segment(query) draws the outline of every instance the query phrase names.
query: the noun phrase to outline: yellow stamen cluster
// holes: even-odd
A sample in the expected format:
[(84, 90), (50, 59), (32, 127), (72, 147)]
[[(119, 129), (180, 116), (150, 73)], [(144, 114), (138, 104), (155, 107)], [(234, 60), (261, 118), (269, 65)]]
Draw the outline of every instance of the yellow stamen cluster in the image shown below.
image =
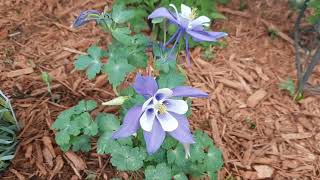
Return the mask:
[(193, 8), (191, 11), (191, 14), (190, 12), (189, 18), (190, 20), (194, 20), (197, 16), (197, 8)]
[(157, 109), (161, 115), (162, 114), (163, 114), (167, 112), (167, 110), (166, 106), (165, 106), (161, 103), (159, 103), (155, 105), (155, 109)]

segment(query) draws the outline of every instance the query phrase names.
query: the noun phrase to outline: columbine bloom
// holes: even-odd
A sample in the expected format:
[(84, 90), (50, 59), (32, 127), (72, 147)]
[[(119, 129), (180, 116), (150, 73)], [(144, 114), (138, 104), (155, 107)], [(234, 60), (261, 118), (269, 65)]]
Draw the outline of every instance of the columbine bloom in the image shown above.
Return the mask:
[(217, 41), (217, 39), (221, 38), (227, 35), (226, 33), (222, 32), (217, 32), (205, 31), (204, 28), (210, 26), (210, 19), (205, 16), (201, 16), (196, 18), (196, 9), (192, 9), (184, 4), (181, 4), (181, 13), (179, 13), (176, 7), (172, 4), (169, 5), (176, 11), (174, 13), (163, 7), (157, 9), (150, 14), (148, 18), (150, 19), (157, 18), (167, 18), (172, 23), (177, 25), (178, 27), (177, 31), (173, 35), (168, 41), (165, 45), (166, 46), (175, 40), (174, 44), (172, 48), (175, 48), (177, 44), (185, 33), (186, 52), (187, 60), (190, 65), (189, 43), (188, 42), (189, 36), (192, 36), (193, 40), (200, 42), (203, 41)]
[(87, 23), (92, 20), (95, 20), (95, 18), (91, 18), (90, 16), (95, 15), (100, 15), (100, 12), (96, 10), (89, 10), (81, 12), (79, 16), (77, 17), (72, 26), (72, 27), (77, 28)]
[[(180, 86), (172, 89), (166, 88), (158, 89), (158, 86), (154, 78), (150, 76), (144, 76), (138, 75), (132, 86), (136, 92), (145, 97), (146, 101), (142, 106), (138, 105), (131, 108), (127, 113), (119, 130), (114, 133), (112, 137), (115, 139), (127, 137), (134, 134), (141, 127), (143, 130), (144, 137), (146, 144), (148, 153), (151, 154), (155, 152), (159, 149), (165, 138), (167, 133), (174, 138), (187, 147), (186, 153), (189, 153), (188, 148), (188, 144), (194, 143), (193, 137), (189, 128), (189, 123), (184, 114), (188, 111), (188, 106), (185, 101), (177, 98), (184, 97), (207, 97), (207, 93), (192, 87), (186, 86)], [(189, 154), (185, 155), (189, 157)]]

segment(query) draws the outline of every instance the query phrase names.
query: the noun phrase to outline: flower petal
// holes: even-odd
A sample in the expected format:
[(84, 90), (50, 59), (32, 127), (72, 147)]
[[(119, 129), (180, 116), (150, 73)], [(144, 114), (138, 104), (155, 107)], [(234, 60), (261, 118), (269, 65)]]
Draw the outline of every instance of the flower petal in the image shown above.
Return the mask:
[(160, 89), (156, 92), (154, 96), (155, 100), (160, 101), (162, 102), (163, 100), (168, 98), (172, 96), (173, 92), (171, 89), (167, 88), (163, 88), (161, 89)]
[(165, 44), (164, 47), (168, 46), (172, 41), (173, 43), (173, 41), (178, 35), (180, 33), (180, 29), (177, 29), (175, 32), (169, 39)]
[(189, 36), (190, 35), (186, 34), (185, 39), (186, 52), (187, 62), (189, 66), (190, 64), (190, 57), (189, 46), (188, 42), (189, 40)]
[(141, 117), (140, 118), (140, 124), (142, 129), (146, 131), (151, 132), (155, 119), (155, 113), (153, 108), (148, 108), (150, 109), (145, 110)]
[(114, 133), (113, 132), (112, 138), (116, 139), (121, 138), (127, 137), (135, 133), (139, 128), (140, 127), (139, 120), (142, 113), (141, 108), (143, 107), (141, 106), (135, 106), (130, 109), (129, 110), (124, 118), (123, 122), (120, 128)]
[(197, 41), (217, 41), (218, 39), (223, 37), (227, 35), (226, 33), (222, 32), (210, 32), (206, 31), (190, 30), (185, 31), (190, 35)]
[(154, 95), (158, 88), (158, 86), (155, 80), (152, 76), (141, 76), (141, 74), (138, 74), (136, 77), (135, 81), (132, 85), (136, 92), (145, 97), (146, 99), (149, 98)]
[(81, 12), (79, 16), (77, 17), (72, 26), (73, 28), (77, 28), (85, 24), (91, 20), (94, 20), (87, 17), (93, 14), (99, 15), (100, 13), (99, 11), (95, 10), (88, 10), (86, 11)]
[(204, 26), (202, 25), (207, 24), (211, 22), (211, 20), (206, 16), (201, 16), (199, 17), (194, 20), (190, 22), (189, 27), (190, 28), (196, 27), (199, 26)]
[(173, 112), (179, 114), (185, 114), (188, 110), (188, 104), (183, 100), (176, 100), (168, 99), (163, 102), (166, 107), (168, 111)]
[(147, 148), (147, 152), (150, 154), (154, 153), (159, 149), (165, 138), (166, 134), (163, 130), (161, 126), (157, 120), (155, 120), (153, 124), (152, 131), (150, 132), (144, 131), (144, 137), (146, 144)]
[(151, 105), (153, 104), (153, 97), (150, 98), (146, 101), (144, 103), (142, 107), (142, 111), (145, 111), (146, 109), (147, 108)]
[(216, 38), (217, 39), (224, 38), (222, 37), (228, 36), (228, 34), (224, 32), (220, 32), (208, 31), (204, 31), (207, 33), (211, 36)]
[(185, 116), (184, 115), (174, 114), (176, 113), (171, 113), (178, 121), (179, 122), (179, 126), (173, 131), (168, 133), (174, 138), (177, 139), (180, 143), (185, 144), (190, 144), (195, 143), (195, 142), (189, 128), (189, 123)]
[(173, 45), (171, 48), (170, 53), (169, 51), (169, 56), (172, 55), (173, 55), (173, 53), (175, 50), (178, 43), (184, 34), (185, 33), (185, 29), (184, 31), (182, 26), (177, 28), (179, 29), (178, 30), (179, 32)]
[(190, 7), (185, 5), (186, 4), (181, 4), (181, 16), (187, 19), (189, 19), (190, 15), (192, 11)]
[(178, 122), (170, 113), (166, 112), (162, 114), (161, 113), (157, 113), (156, 116), (160, 123), (163, 130), (169, 132), (174, 131), (178, 126)]
[(177, 87), (176, 87), (172, 89), (173, 93), (172, 97), (173, 96), (178, 97), (200, 97), (198, 98), (204, 97), (208, 97), (208, 94), (196, 88), (195, 88), (188, 86), (179, 86)]
[(148, 17), (148, 19), (150, 19), (164, 17), (168, 19), (172, 22), (176, 24), (180, 24), (179, 23), (176, 17), (169, 11), (166, 8), (162, 7), (160, 8), (159, 8), (153, 11)]

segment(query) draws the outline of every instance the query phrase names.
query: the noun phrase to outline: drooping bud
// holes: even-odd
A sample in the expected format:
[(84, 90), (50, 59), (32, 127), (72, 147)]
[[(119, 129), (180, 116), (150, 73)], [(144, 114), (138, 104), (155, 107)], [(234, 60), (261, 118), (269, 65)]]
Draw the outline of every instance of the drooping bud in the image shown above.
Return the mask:
[(117, 97), (109, 101), (102, 103), (102, 105), (110, 105), (108, 106), (115, 105), (122, 105), (128, 98), (129, 100), (129, 96), (121, 96)]
[(90, 16), (96, 15), (100, 15), (100, 12), (96, 10), (89, 10), (81, 12), (79, 16), (76, 19), (72, 25), (73, 28), (77, 28), (87, 23), (91, 20), (93, 20), (95, 19)]

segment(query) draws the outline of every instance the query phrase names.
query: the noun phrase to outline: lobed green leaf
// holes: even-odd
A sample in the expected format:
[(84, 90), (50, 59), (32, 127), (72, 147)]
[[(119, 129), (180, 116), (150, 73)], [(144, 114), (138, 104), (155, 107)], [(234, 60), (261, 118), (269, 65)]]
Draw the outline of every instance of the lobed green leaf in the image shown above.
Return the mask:
[(112, 153), (111, 164), (114, 166), (119, 170), (124, 171), (135, 171), (140, 169), (143, 165), (143, 161), (146, 157), (146, 153), (144, 149), (138, 148), (139, 147), (134, 148), (127, 146), (120, 146), (120, 147), (118, 150), (118, 151)]
[(172, 178), (170, 166), (169, 168), (166, 164), (167, 163), (161, 163), (156, 166), (157, 167), (152, 166), (148, 166), (145, 170), (145, 176), (146, 180), (171, 180)]

